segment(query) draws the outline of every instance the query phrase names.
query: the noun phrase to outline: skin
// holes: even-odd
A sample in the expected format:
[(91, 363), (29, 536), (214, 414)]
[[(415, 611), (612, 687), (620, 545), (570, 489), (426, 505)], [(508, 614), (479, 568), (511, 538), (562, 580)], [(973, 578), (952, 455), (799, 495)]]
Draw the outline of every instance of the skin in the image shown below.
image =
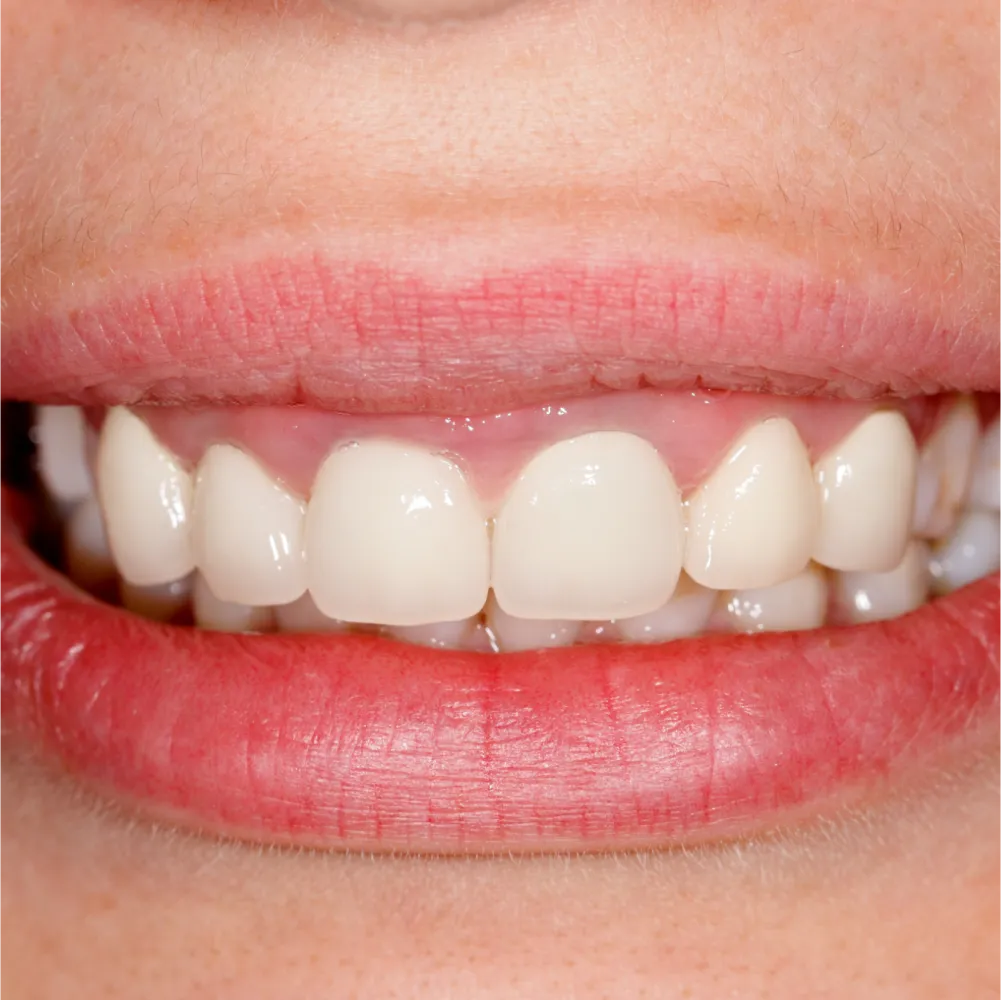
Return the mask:
[[(3, 335), (14, 337), (31, 301), (72, 302), (107, 275), (162, 276), (208, 253), (219, 259), (318, 243), (387, 260), (461, 234), (462, 260), (475, 267), (495, 254), (544, 253), (568, 244), (733, 248), (751, 241), (769, 254), (795, 254), (838, 276), (897, 282), (904, 297), (973, 321), (971, 337), (998, 336), (997, 4), (959, 1), (667, 4), (650, 0), (524, 1), (491, 18), (469, 3), (459, 24), (441, 21), (439, 6), (289, 3), (8, 0), (3, 5)], [(309, 997), (923, 997), (995, 995), (998, 989), (997, 734), (993, 727), (878, 789), (860, 807), (752, 842), (622, 857), (443, 860), (282, 853), (157, 829), (91, 797), (12, 739), (4, 743), (3, 830), (4, 985), (14, 997)], [(387, 9), (423, 20), (386, 20)]]

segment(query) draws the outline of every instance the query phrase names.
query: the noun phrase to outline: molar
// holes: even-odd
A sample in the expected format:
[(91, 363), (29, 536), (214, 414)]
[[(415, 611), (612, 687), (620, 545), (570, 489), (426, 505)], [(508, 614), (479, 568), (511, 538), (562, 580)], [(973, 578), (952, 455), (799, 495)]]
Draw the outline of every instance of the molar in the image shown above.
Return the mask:
[(509, 615), (523, 619), (602, 620), (646, 613), (662, 606), (674, 591), (683, 559), (684, 525), (678, 489), (671, 474), (654, 448), (642, 438), (623, 432), (597, 432), (562, 441), (540, 452), (525, 466), (507, 496), (496, 519), (493, 540), (493, 586), (499, 606)]
[(807, 451), (793, 424), (785, 418), (772, 418), (757, 424), (744, 433), (726, 457), (688, 501), (688, 533), (684, 569), (699, 584), (717, 590), (768, 587), (797, 575), (806, 567), (815, 546), (819, 523), (819, 500)]
[(821, 497), (820, 529), (813, 555), (817, 562), (834, 569), (887, 572), (900, 562), (910, 536), (910, 516), (913, 508), (917, 466), (917, 447), (906, 419), (899, 412), (881, 411), (870, 415), (814, 465), (814, 473)]
[(445, 458), (417, 447), (373, 439), (339, 449), (329, 455), (316, 476), (306, 518), (306, 546), (309, 589), (318, 608), (326, 615), (346, 621), (405, 626), (459, 620), (477, 614), (485, 603), (489, 585), (489, 542), (486, 524), (478, 503), (459, 468)]

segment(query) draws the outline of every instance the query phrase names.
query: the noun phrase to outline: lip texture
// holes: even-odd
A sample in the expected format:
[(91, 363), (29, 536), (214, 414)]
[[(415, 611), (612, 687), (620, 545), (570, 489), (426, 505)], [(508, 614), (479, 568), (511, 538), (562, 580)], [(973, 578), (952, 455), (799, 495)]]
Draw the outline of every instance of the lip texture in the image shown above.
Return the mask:
[(437, 651), (365, 637), (237, 636), (157, 625), (81, 596), (27, 551), (11, 518), (5, 515), (2, 567), (3, 714), (7, 730), (42, 742), (68, 770), (121, 799), (190, 826), (247, 838), (338, 847), (449, 851), (625, 848), (748, 833), (778, 818), (861, 789), (934, 752), (949, 737), (991, 722), (998, 702), (999, 578), (986, 579), (897, 621), (843, 630), (685, 641), (662, 647), (594, 646), (491, 657)]
[(557, 261), (533, 270), (500, 270), (482, 277), (431, 281), (422, 274), (311, 255), (195, 271), (139, 290), (123, 288), (98, 302), (70, 302), (60, 311), (11, 319), (17, 333), (3, 340), (4, 396), (41, 402), (310, 404), (354, 412), (403, 411), (478, 413), (602, 389), (647, 385), (716, 387), (857, 397), (997, 389), (999, 342), (964, 320), (902, 307), (899, 292), (877, 293), (795, 270), (740, 268), (716, 261), (581, 266)]

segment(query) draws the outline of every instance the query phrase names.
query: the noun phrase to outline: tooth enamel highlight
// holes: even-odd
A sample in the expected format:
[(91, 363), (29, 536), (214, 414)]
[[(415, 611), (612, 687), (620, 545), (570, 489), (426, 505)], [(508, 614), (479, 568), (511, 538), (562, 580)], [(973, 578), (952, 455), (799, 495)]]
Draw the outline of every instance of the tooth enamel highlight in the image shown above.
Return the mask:
[(35, 410), (35, 424), (32, 434), (37, 447), (38, 473), (50, 496), (59, 503), (70, 504), (88, 497), (92, 492), (91, 477), (87, 462), (86, 445), (86, 425), (82, 410), (74, 406), (37, 406)]
[(998, 571), (1001, 560), (1001, 530), (997, 513), (984, 511), (966, 511), (959, 519), (949, 537), (933, 546), (929, 564), (933, 590), (939, 594), (947, 594), (983, 577)]
[(148, 619), (164, 622), (170, 622), (179, 616), (187, 607), (191, 600), (193, 585), (193, 577), (189, 576), (182, 579), (163, 584), (145, 587), (139, 587), (121, 580), (119, 591), (121, 603), (128, 610)]
[(219, 631), (240, 632), (262, 632), (271, 630), (274, 623), (272, 608), (246, 605), (221, 600), (214, 595), (202, 574), (196, 574), (194, 581), (192, 595), (192, 606), (195, 623), (200, 628)]
[(997, 417), (981, 436), (972, 478), (968, 503), (972, 507), (993, 511), (1001, 510), (1001, 426)]
[(277, 630), (287, 632), (319, 632), (346, 631), (349, 627), (348, 623), (324, 615), (316, 606), (310, 594), (308, 592), (293, 602), (275, 607), (273, 611)]
[(487, 626), (495, 639), (500, 652), (512, 652), (541, 648), (548, 648), (571, 645), (575, 642), (579, 628), (579, 622), (553, 619), (531, 619), (517, 618), (507, 614), (501, 607), (492, 593), (486, 608)]
[(794, 578), (768, 588), (737, 590), (724, 597), (723, 615), (733, 631), (746, 633), (802, 630), (818, 628), (825, 622), (828, 603), (828, 585), (824, 572), (815, 566), (811, 566)]
[(164, 583), (186, 576), (195, 567), (190, 539), (191, 477), (168, 450), (161, 446), (144, 423), (125, 408), (117, 407), (109, 411), (103, 427), (97, 457), (98, 488), (110, 547), (120, 574), (131, 583), (143, 586)]
[(688, 499), (688, 534), (684, 569), (695, 581), (713, 590), (767, 587), (797, 575), (806, 567), (815, 545), (819, 523), (819, 500), (807, 451), (792, 423), (784, 418), (773, 418), (758, 424), (746, 432), (704, 484)]
[(386, 629), (387, 633), (396, 639), (413, 644), (443, 649), (455, 649), (464, 648), (477, 624), (477, 618), (468, 618), (461, 621), (441, 622), (412, 626), (397, 626)]
[(617, 622), (620, 638), (627, 642), (665, 642), (699, 634), (708, 627), (719, 593), (697, 585), (683, 573), (674, 593), (668, 602), (654, 611), (644, 615), (623, 619)]
[(847, 621), (853, 624), (894, 618), (916, 609), (927, 600), (929, 587), (928, 547), (920, 541), (911, 541), (899, 565), (890, 571), (881, 573), (834, 573), (832, 583), (837, 603)]
[(940, 538), (948, 534), (967, 495), (979, 432), (979, 421), (972, 401), (964, 397), (955, 403), (925, 444), (920, 455), (912, 527), (913, 534), (923, 538)]
[(511, 616), (527, 619), (609, 619), (650, 612), (670, 598), (680, 572), (684, 541), (684, 523), (678, 490), (668, 469), (651, 445), (635, 435), (617, 432), (599, 432), (559, 442), (532, 458), (515, 482), (496, 519), (493, 541), (493, 586), (499, 605)]
[(239, 449), (226, 444), (212, 445), (204, 454), (197, 471), (191, 529), (196, 564), (217, 598), (246, 605), (281, 605), (297, 600), (306, 590), (306, 570), (303, 538), (306, 504), (285, 490), (249, 456)]
[(90, 497), (77, 505), (71, 513), (64, 530), (64, 554), (69, 578), (82, 588), (89, 591), (95, 591), (116, 580), (116, 569), (107, 540), (101, 510), (96, 498)]
[(336, 450), (326, 459), (315, 480), (306, 518), (306, 546), (309, 588), (316, 604), (327, 615), (347, 621), (392, 625), (414, 625), (463, 619), (479, 613), (486, 600), (489, 583), (489, 541), (484, 517), (460, 470), (445, 458), (416, 447), (382, 441), (366, 441)]
[(813, 555), (817, 562), (835, 569), (862, 571), (888, 571), (900, 562), (910, 536), (910, 515), (913, 508), (917, 466), (917, 448), (906, 419), (899, 412), (875, 412), (861, 422), (849, 435), (815, 464), (814, 473), (821, 499), (820, 529)]

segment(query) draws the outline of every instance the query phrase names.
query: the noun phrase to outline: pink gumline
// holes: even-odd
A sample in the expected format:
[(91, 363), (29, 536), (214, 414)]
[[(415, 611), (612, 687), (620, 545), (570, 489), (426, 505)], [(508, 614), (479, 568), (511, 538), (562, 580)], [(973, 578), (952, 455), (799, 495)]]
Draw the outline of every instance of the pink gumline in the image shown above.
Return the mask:
[(683, 492), (701, 482), (745, 429), (767, 417), (784, 416), (793, 421), (813, 458), (819, 457), (876, 408), (891, 406), (906, 414), (920, 441), (941, 409), (941, 397), (925, 397), (889, 403), (770, 396), (765, 394), (645, 389), (567, 400), (484, 417), (445, 417), (429, 415), (358, 415), (328, 412), (304, 407), (239, 407), (190, 409), (142, 406), (134, 411), (146, 421), (159, 439), (193, 468), (211, 443), (230, 443), (244, 448), (296, 493), (307, 497), (319, 465), (337, 445), (368, 438), (390, 438), (454, 456), (485, 504), (498, 502), (515, 476), (530, 458), (555, 441), (594, 431), (627, 431), (647, 439), (659, 450)]

